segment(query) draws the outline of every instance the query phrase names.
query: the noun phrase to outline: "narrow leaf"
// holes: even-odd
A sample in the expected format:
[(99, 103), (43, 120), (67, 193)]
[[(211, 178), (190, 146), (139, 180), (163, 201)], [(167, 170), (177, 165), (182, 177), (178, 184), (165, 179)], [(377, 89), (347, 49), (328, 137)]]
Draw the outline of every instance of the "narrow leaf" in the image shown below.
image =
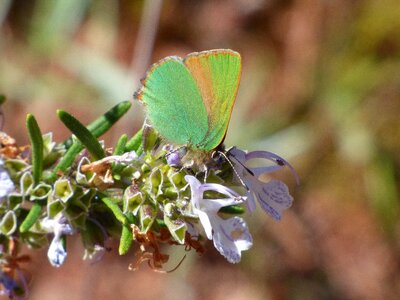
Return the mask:
[[(97, 138), (104, 134), (110, 128), (128, 111), (132, 104), (128, 101), (124, 101), (115, 106), (107, 112), (102, 116), (87, 126), (90, 132)], [(53, 170), (51, 177), (54, 180), (58, 172), (64, 172), (71, 166), (74, 161), (76, 157), (84, 148), (81, 144), (77, 142), (73, 142), (73, 138), (71, 138), (64, 142), (64, 144), (68, 149), (67, 151), (55, 168)]]
[(34, 203), (30, 210), (28, 214), (20, 226), (20, 228), (19, 229), (21, 233), (26, 232), (30, 229), (39, 218), (41, 214), (41, 210), (42, 208), (40, 204), (36, 203)]
[(125, 255), (129, 250), (132, 244), (133, 240), (133, 235), (131, 230), (129, 226), (125, 225), (123, 225), (121, 235), (119, 247), (119, 255)]
[[(131, 103), (128, 101), (123, 101), (112, 108), (103, 115), (88, 125), (87, 124), (87, 129), (97, 138), (99, 137), (109, 130), (131, 107)], [(72, 137), (64, 141), (64, 145), (68, 148), (74, 143)]]
[[(142, 148), (142, 142), (143, 132), (143, 128), (141, 128), (127, 143), (125, 147), (125, 151), (129, 152), (132, 151), (137, 151), (135, 152), (139, 155), (142, 153), (139, 153), (139, 149)], [(142, 151), (140, 152), (143, 152), (143, 148)]]
[(128, 138), (126, 134), (123, 134), (119, 139), (113, 153), (115, 155), (122, 155), (124, 153), (126, 144), (128, 139)]
[(104, 151), (95, 136), (82, 124), (70, 114), (62, 110), (58, 110), (57, 113), (60, 119), (64, 124), (78, 139), (88, 150), (95, 160), (99, 160), (105, 157)]
[(112, 211), (117, 220), (121, 222), (123, 224), (127, 224), (128, 222), (128, 220), (127, 219), (118, 205), (111, 200), (113, 199), (108, 198), (104, 197), (106, 198), (102, 198), (102, 200), (107, 207)]
[(28, 114), (26, 120), (26, 124), (28, 131), (30, 141), (32, 145), (32, 168), (33, 176), (35, 184), (36, 184), (41, 180), (43, 168), (43, 143), (42, 134), (36, 120), (32, 114)]
[(52, 175), (53, 178), (55, 178), (58, 172), (64, 172), (71, 166), (74, 161), (76, 157), (83, 149), (84, 148), (80, 143), (76, 142), (69, 148), (60, 161), (53, 170)]

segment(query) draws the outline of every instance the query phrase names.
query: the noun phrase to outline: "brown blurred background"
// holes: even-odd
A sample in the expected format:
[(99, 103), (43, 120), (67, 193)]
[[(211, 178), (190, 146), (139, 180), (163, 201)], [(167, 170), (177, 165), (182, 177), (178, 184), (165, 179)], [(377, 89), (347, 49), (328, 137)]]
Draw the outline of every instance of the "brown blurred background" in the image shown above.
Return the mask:
[[(1, 0), (0, 5), (0, 93), (6, 95), (4, 131), (16, 138), (21, 145), (27, 143), (24, 116), (29, 112), (34, 114), (44, 132), (53, 131), (58, 142), (69, 135), (54, 114), (58, 107), (74, 113), (84, 124), (89, 122), (119, 101), (131, 98), (149, 64), (167, 55), (185, 55), (190, 52), (216, 48), (230, 48), (240, 52), (243, 58), (243, 76), (226, 142), (227, 146), (236, 145), (249, 150), (263, 149), (275, 152), (287, 158), (299, 172), (302, 183), (298, 188), (288, 171), (277, 175), (288, 183), (295, 199), (293, 206), (279, 223), (259, 212), (246, 217), (254, 238), (253, 249), (244, 253), (241, 264), (229, 265), (210, 244), (203, 258), (191, 252), (180, 268), (169, 275), (154, 273), (145, 265), (137, 272), (128, 271), (128, 264), (134, 261), (133, 252), (118, 258), (116, 242), (111, 242), (112, 251), (96, 264), (82, 260), (83, 250), (79, 239), (68, 240), (69, 258), (60, 269), (52, 268), (46, 259), (46, 251), (36, 251), (27, 269), (32, 274), (30, 299), (397, 299), (400, 294), (400, 231), (399, 208), (400, 150), (400, 6), (397, 0), (324, 1), (320, 0), (180, 0), (117, 1), (59, 0)], [(143, 119), (143, 109), (135, 103), (130, 113), (104, 138), (110, 148), (122, 133), (133, 134), (140, 126)], [(172, 269), (184, 254), (177, 246), (168, 250), (172, 257), (167, 269)]]

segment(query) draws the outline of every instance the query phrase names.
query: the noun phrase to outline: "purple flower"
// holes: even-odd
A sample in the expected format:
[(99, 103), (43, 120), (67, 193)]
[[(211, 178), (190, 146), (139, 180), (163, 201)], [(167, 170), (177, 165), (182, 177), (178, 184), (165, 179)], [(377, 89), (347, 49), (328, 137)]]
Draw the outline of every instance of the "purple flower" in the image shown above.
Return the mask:
[(187, 148), (185, 147), (180, 147), (174, 150), (172, 146), (168, 146), (164, 149), (167, 151), (166, 158), (168, 165), (175, 167), (182, 166), (182, 158), (186, 155), (187, 151)]
[[(276, 180), (272, 180), (268, 182), (264, 182), (259, 180), (260, 175), (276, 171), (281, 169), (285, 166), (288, 166), (294, 175), (298, 184), (299, 180), (297, 174), (291, 165), (282, 158), (275, 154), (265, 151), (256, 151), (247, 153), (235, 147), (233, 147), (227, 154), (234, 165), (236, 173), (246, 186), (248, 190), (247, 195), (247, 205), (250, 212), (254, 211), (256, 206), (255, 199), (257, 199), (262, 209), (272, 216), (275, 220), (281, 220), (283, 210), (288, 208), (292, 205), (293, 197), (289, 194), (288, 187), (283, 182)], [(275, 165), (269, 166), (251, 168), (245, 165), (250, 159), (262, 158), (275, 162)]]
[[(228, 219), (222, 219), (218, 214), (219, 208), (242, 203), (243, 199), (238, 193), (222, 185), (213, 183), (206, 183), (202, 184), (198, 179), (193, 176), (187, 175), (184, 179), (189, 183), (191, 190), (191, 203), (193, 207), (193, 211), (199, 218), (208, 239), (213, 240), (215, 248), (231, 263), (236, 263), (240, 261), (241, 257), (241, 252), (249, 249), (252, 245), (252, 238), (245, 221), (241, 218), (236, 216)], [(215, 199), (204, 199), (204, 192), (213, 191), (227, 196), (227, 198)]]
[(7, 171), (4, 166), (4, 162), (1, 158), (0, 160), (0, 202), (7, 197), (10, 193), (14, 191), (15, 187), (14, 188), (14, 184), (10, 178), (10, 177)]
[(166, 157), (166, 158), (168, 165), (173, 166), (179, 166), (181, 163), (181, 158), (178, 152), (170, 152)]
[(1, 270), (0, 272), (0, 283), (3, 287), (3, 289), (0, 289), (0, 295), (4, 295), (10, 298), (10, 299), (14, 297), (14, 291), (18, 286), (14, 279), (9, 276), (3, 272)]
[(48, 258), (50, 263), (55, 267), (60, 267), (64, 262), (66, 258), (67, 254), (66, 250), (62, 241), (62, 236), (68, 234), (70, 235), (73, 234), (73, 229), (71, 225), (67, 223), (66, 218), (60, 213), (56, 218), (52, 219), (48, 218), (48, 217), (43, 220), (41, 225), (46, 231), (55, 233), (48, 250)]

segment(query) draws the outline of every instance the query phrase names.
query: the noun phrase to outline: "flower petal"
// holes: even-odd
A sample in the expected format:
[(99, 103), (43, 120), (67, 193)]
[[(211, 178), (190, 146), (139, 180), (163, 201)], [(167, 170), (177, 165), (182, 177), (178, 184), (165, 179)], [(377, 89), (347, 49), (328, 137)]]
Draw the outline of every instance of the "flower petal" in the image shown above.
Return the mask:
[[(255, 151), (247, 153), (234, 147), (229, 152), (230, 157), (241, 180), (246, 186), (248, 190), (247, 195), (247, 205), (250, 212), (252, 212), (255, 208), (255, 198), (258, 200), (263, 210), (270, 214), (274, 219), (279, 220), (281, 219), (283, 210), (291, 206), (293, 199), (289, 192), (287, 187), (283, 182), (275, 180), (265, 183), (257, 178), (262, 174), (279, 170), (285, 166), (289, 167), (295, 177), (297, 183), (299, 183), (299, 178), (293, 167), (285, 160), (279, 156), (273, 153), (265, 151)], [(246, 161), (257, 158), (263, 158), (274, 162), (277, 165), (270, 166), (250, 168), (246, 166)]]
[(5, 168), (3, 166), (4, 164), (2, 160), (0, 160), (0, 199), (3, 199), (15, 189), (14, 184)]
[(269, 160), (275, 163), (277, 165), (271, 166), (260, 167), (250, 168), (250, 169), (254, 176), (257, 177), (262, 174), (273, 172), (279, 170), (285, 166), (286, 166), (290, 169), (292, 173), (295, 178), (297, 184), (300, 184), (299, 176), (290, 163), (281, 157), (271, 152), (265, 151), (253, 151), (246, 153), (246, 152), (235, 147), (229, 150), (229, 156), (234, 159), (234, 164), (241, 169), (245, 169), (245, 163), (250, 160), (253, 159), (261, 158)]
[(67, 253), (62, 243), (61, 239), (54, 237), (49, 247), (47, 255), (48, 255), (49, 262), (50, 262), (52, 266), (56, 267), (60, 267), (64, 262), (67, 256)]
[(247, 250), (251, 248), (253, 242), (252, 237), (248, 230), (247, 224), (245, 222), (242, 218), (236, 216), (232, 218), (225, 220), (218, 218), (213, 218), (213, 222), (217, 224), (214, 225), (214, 232), (213, 239), (215, 248), (231, 263), (238, 263), (241, 258), (241, 251)]
[(212, 238), (212, 232), (213, 228), (208, 214), (200, 210), (196, 210), (196, 214), (197, 213), (201, 223), (203, 227), (207, 237), (210, 241)]
[[(297, 184), (301, 183), (300, 182), (299, 177), (297, 173), (290, 163), (281, 157), (271, 152), (265, 151), (253, 151), (246, 154), (246, 161), (256, 158), (263, 158), (272, 161), (276, 163), (278, 167), (282, 167), (286, 166), (290, 169), (292, 173), (295, 178)], [(251, 171), (255, 172), (255, 176), (260, 175), (265, 173), (266, 172), (262, 172), (262, 168), (258, 169), (259, 168), (255, 168)], [(274, 171), (271, 167), (268, 172), (270, 172)]]
[(218, 212), (220, 208), (227, 206), (240, 204), (244, 201), (230, 198), (226, 198), (222, 199), (202, 199), (200, 209), (206, 212), (211, 212), (216, 213)]
[(200, 191), (201, 184), (199, 180), (193, 176), (189, 175), (187, 175), (184, 177), (186, 181), (190, 186), (191, 192), (191, 200), (192, 204), (195, 208), (199, 209), (200, 201), (201, 198), (202, 200), (203, 194), (201, 190)]
[(279, 220), (281, 219), (283, 210), (291, 206), (293, 201), (293, 197), (289, 193), (288, 188), (282, 181), (273, 180), (264, 184), (257, 189), (256, 194), (258, 197), (259, 202), (264, 211), (270, 214), (274, 219)]
[(225, 195), (228, 197), (233, 198), (239, 198), (240, 196), (238, 193), (231, 189), (227, 187), (220, 184), (212, 183), (206, 183), (201, 185), (200, 190), (205, 191), (211, 190)]
[(200, 188), (201, 184), (201, 182), (195, 177), (191, 175), (187, 175), (184, 177), (186, 182), (191, 186), (192, 191), (194, 190), (198, 190)]
[(247, 199), (246, 203), (247, 205), (248, 210), (251, 214), (256, 208), (256, 204), (253, 192), (249, 190), (247, 193), (246, 197)]

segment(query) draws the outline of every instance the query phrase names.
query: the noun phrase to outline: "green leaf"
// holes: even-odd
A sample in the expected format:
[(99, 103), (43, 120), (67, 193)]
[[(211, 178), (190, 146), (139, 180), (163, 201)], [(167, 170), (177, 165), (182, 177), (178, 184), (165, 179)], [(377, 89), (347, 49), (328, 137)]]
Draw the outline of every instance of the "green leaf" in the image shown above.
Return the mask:
[(125, 148), (128, 138), (126, 134), (123, 134), (119, 139), (113, 153), (115, 155), (121, 155), (125, 152)]
[(42, 134), (36, 120), (32, 114), (28, 114), (26, 120), (26, 126), (28, 130), (29, 138), (32, 145), (32, 167), (33, 177), (36, 185), (41, 179), (43, 170), (43, 141)]
[(79, 143), (76, 142), (70, 147), (57, 165), (53, 170), (52, 174), (53, 180), (55, 176), (56, 178), (57, 173), (60, 172), (65, 172), (73, 163), (77, 155), (81, 152), (84, 147)]
[[(125, 147), (125, 151), (127, 152), (134, 151), (139, 155), (143, 152), (142, 142), (143, 132), (143, 128), (141, 128), (127, 143)], [(140, 150), (141, 148), (141, 152)]]
[(105, 157), (105, 154), (103, 149), (96, 137), (82, 124), (70, 114), (62, 110), (58, 110), (57, 113), (60, 119), (64, 124), (78, 139), (88, 150), (95, 160), (101, 159)]
[(119, 255), (125, 255), (129, 250), (132, 244), (133, 240), (133, 236), (132, 231), (129, 226), (125, 225), (123, 225), (121, 235), (119, 247)]
[[(109, 130), (126, 112), (130, 109), (131, 105), (130, 101), (123, 101), (112, 108), (99, 118), (94, 121), (87, 126), (87, 129), (97, 138), (99, 137)], [(64, 141), (64, 145), (68, 148), (74, 143), (72, 137)]]
[[(128, 101), (124, 101), (115, 106), (107, 112), (102, 116), (87, 126), (90, 132), (97, 138), (104, 134), (109, 129), (128, 111), (132, 104)], [(83, 147), (79, 142), (73, 142), (72, 137), (64, 142), (64, 145), (69, 149), (54, 169), (51, 177), (54, 179), (57, 175), (58, 172), (64, 172), (71, 166), (75, 159), (78, 154), (82, 151)]]
[(126, 217), (123, 213), (119, 206), (115, 203), (113, 201), (111, 198), (106, 198), (106, 197), (101, 199), (107, 207), (111, 210), (118, 221), (125, 225), (129, 222), (128, 221)]
[(27, 232), (34, 224), (39, 218), (41, 214), (42, 208), (40, 204), (36, 203), (34, 203), (30, 210), (28, 214), (20, 226), (19, 231), (22, 233)]

